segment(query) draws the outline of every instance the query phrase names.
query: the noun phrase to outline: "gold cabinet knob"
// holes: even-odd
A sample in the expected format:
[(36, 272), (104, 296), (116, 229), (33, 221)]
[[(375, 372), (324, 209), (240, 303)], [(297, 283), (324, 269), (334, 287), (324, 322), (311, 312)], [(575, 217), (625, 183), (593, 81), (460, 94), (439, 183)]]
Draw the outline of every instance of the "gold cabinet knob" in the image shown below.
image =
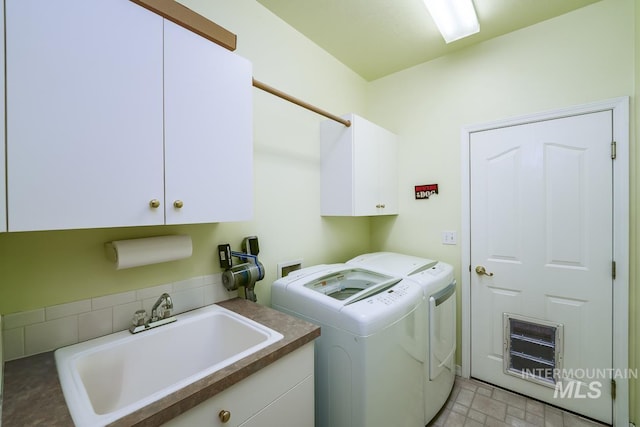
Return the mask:
[(489, 273), (488, 274), (484, 266), (483, 266), (480, 265), (475, 268), (476, 273), (479, 275), (493, 276), (495, 274), (491, 272)]
[(158, 208), (160, 205), (160, 201), (157, 199), (152, 199), (149, 203), (149, 204), (151, 208)]
[(225, 410), (221, 410), (218, 415), (221, 422), (224, 423), (228, 422), (230, 420), (231, 416), (231, 415), (230, 411)]
[(183, 207), (184, 204), (183, 201), (179, 200), (175, 200), (173, 204), (175, 208), (179, 209)]

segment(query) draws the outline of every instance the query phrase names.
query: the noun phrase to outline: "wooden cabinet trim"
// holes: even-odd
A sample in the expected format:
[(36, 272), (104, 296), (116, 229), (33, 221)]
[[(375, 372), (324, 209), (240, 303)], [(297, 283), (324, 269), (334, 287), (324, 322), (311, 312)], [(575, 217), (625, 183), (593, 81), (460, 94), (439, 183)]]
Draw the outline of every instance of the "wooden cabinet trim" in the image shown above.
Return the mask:
[(129, 0), (169, 20), (231, 51), (236, 50), (237, 39), (236, 35), (183, 5), (173, 0)]

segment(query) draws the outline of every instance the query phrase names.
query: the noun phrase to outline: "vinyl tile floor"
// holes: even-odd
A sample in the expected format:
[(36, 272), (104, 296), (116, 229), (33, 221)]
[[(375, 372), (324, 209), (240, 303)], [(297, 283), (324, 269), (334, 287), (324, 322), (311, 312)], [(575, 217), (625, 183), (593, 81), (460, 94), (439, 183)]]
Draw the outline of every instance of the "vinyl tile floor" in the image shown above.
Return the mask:
[(484, 426), (497, 427), (602, 427), (607, 425), (586, 419), (546, 404), (473, 379), (465, 379), (457, 376), (452, 392), (443, 408), (429, 424), (428, 427), (479, 427)]

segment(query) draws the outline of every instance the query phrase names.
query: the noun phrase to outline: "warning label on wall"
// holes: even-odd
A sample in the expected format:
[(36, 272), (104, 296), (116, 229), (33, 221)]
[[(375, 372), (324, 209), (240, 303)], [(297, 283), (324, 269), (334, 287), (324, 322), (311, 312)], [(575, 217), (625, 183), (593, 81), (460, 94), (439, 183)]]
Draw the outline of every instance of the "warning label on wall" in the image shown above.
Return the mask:
[(422, 199), (427, 199), (434, 194), (438, 194), (438, 184), (430, 184), (426, 185), (419, 185), (415, 186), (415, 200)]

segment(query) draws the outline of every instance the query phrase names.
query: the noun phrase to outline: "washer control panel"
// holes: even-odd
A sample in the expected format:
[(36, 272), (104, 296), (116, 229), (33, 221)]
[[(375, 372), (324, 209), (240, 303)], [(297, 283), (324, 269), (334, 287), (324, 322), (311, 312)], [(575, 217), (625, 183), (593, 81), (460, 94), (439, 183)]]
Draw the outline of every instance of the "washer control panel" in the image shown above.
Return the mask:
[(382, 329), (413, 312), (419, 307), (426, 307), (426, 300), (421, 286), (409, 280), (402, 280), (393, 286), (378, 293), (370, 296), (356, 303), (344, 306), (340, 311), (344, 318), (335, 320), (340, 326), (360, 336), (367, 336), (375, 331)]
[(402, 299), (406, 297), (409, 292), (411, 285), (405, 282), (400, 282), (395, 286), (378, 294), (377, 294), (366, 300), (370, 304), (380, 303), (386, 305), (391, 305)]

